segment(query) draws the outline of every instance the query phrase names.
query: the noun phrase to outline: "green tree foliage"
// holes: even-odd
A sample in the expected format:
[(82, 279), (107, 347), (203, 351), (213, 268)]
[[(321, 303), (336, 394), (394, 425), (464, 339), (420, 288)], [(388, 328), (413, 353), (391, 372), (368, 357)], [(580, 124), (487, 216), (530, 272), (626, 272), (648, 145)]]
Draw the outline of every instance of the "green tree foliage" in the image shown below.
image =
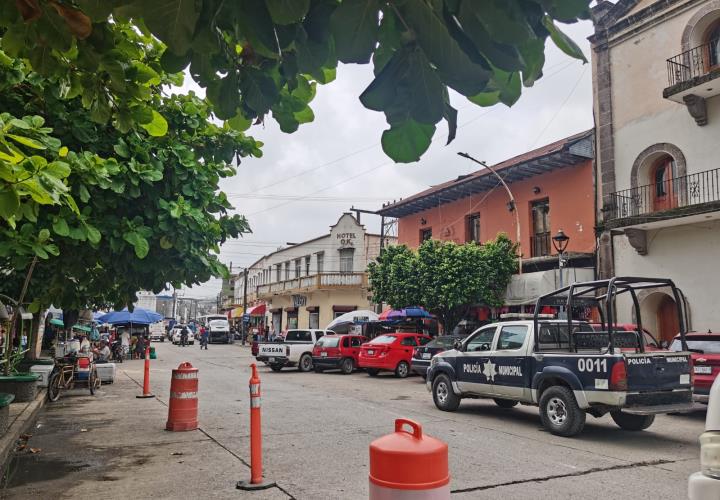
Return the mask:
[[(38, 256), (29, 295), (38, 308), (51, 303), (71, 310), (94, 305), (124, 305), (133, 302), (138, 289), (161, 291), (170, 283), (176, 286), (203, 282), (228, 272), (217, 258), (220, 243), (249, 230), (245, 217), (232, 214), (232, 207), (224, 193), (218, 191), (219, 180), (237, 173), (232, 164), (247, 156), (261, 156), (261, 143), (226, 124), (216, 124), (212, 119), (212, 106), (195, 95), (172, 95), (162, 92), (162, 83), (180, 83), (182, 76), (165, 73), (158, 62), (164, 46), (128, 25), (113, 25), (113, 36), (124, 37), (123, 43), (132, 49), (136, 63), (150, 69), (154, 76), (144, 84), (148, 99), (131, 109), (142, 125), (126, 129), (117, 123), (117, 114), (112, 121), (95, 120), (85, 107), (85, 95), (67, 96), (62, 78), (41, 75), (21, 59), (12, 59), (10, 66), (0, 66), (0, 109), (7, 111), (0, 116), (0, 194), (12, 186), (17, 198), (7, 201), (8, 195), (0, 195), (0, 214), (7, 223), (0, 223), (0, 271), (5, 275), (0, 291), (15, 297), (30, 261)], [(9, 176), (20, 176), (27, 171), (25, 185), (13, 182)]]
[(161, 68), (141, 62), (135, 47), (118, 37), (116, 23), (131, 22), (134, 29), (162, 40), (167, 47), (159, 61), (164, 71), (174, 74), (188, 67), (193, 79), (206, 90), (217, 118), (228, 121), (242, 130), (270, 114), (286, 133), (315, 118), (308, 104), (314, 96), (316, 85), (333, 81), (338, 62), (364, 64), (373, 61), (375, 78), (359, 98), (365, 107), (384, 113), (389, 127), (382, 135), (383, 150), (397, 162), (416, 162), (429, 146), (439, 121), (447, 120), (451, 142), (457, 129), (457, 110), (450, 105), (448, 89), (452, 89), (479, 106), (516, 103), (523, 86), (530, 86), (543, 75), (545, 41), (549, 38), (569, 56), (585, 60), (578, 46), (558, 29), (557, 22), (570, 23), (589, 18), (589, 0), (249, 0), (235, 1), (213, 0), (20, 0), (0, 3), (0, 27), (5, 28), (1, 48), (8, 56), (28, 59), (37, 73), (61, 81), (67, 97), (82, 96), (82, 104), (96, 123), (113, 122), (123, 133), (142, 126), (152, 135), (164, 134), (163, 115), (144, 111), (150, 99), (147, 83), (157, 81)]
[(426, 241), (415, 251), (403, 245), (389, 247), (368, 267), (371, 289), (375, 301), (384, 302), (397, 309), (418, 304), (436, 315), (447, 331), (451, 329), (467, 314), (469, 306), (480, 303), (493, 307), (502, 306), (506, 289), (512, 275), (517, 269), (517, 246), (502, 232), (496, 239), (479, 246), (474, 243), (462, 244), (432, 240)]

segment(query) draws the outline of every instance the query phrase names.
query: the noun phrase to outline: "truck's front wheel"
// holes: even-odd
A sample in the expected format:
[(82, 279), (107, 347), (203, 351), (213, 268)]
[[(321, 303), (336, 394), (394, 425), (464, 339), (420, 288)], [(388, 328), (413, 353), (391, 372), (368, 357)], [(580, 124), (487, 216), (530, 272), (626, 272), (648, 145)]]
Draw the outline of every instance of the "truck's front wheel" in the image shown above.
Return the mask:
[(313, 365), (312, 358), (309, 354), (303, 354), (299, 360), (298, 367), (299, 371), (303, 372), (307, 372), (313, 369)]
[(433, 380), (432, 389), (433, 399), (437, 408), (443, 411), (455, 411), (459, 406), (461, 399), (453, 391), (451, 382), (448, 376), (444, 374), (440, 374)]
[(585, 423), (586, 415), (578, 405), (572, 392), (569, 388), (562, 386), (553, 386), (543, 392), (540, 399), (540, 416), (543, 427), (553, 434), (568, 437), (574, 436), (581, 432)]
[(611, 417), (620, 428), (630, 431), (640, 431), (646, 429), (651, 426), (655, 419), (655, 415), (639, 415), (626, 413), (619, 410), (611, 412)]

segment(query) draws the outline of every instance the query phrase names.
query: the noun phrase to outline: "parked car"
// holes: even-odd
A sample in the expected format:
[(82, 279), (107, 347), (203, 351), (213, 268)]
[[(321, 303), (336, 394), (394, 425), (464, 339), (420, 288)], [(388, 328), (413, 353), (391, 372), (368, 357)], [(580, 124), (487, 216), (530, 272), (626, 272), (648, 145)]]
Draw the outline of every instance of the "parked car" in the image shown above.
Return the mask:
[(332, 333), (329, 331), (319, 330), (313, 329), (295, 329), (288, 330), (283, 341), (279, 342), (260, 342), (258, 345), (258, 352), (256, 359), (269, 365), (273, 371), (278, 371), (287, 366), (292, 367), (297, 366), (300, 371), (306, 372), (313, 369), (312, 350), (317, 341), (326, 334)]
[(327, 369), (339, 369), (345, 374), (349, 374), (353, 372), (358, 365), (358, 358), (362, 344), (368, 341), (367, 337), (361, 335), (351, 334), (346, 334), (342, 335), (326, 335), (319, 339), (315, 345), (312, 352), (312, 360), (315, 371), (319, 373)]
[[(693, 364), (693, 398), (695, 401), (707, 404), (712, 384), (720, 372), (720, 335), (711, 332), (703, 333), (690, 332), (686, 334), (685, 338), (690, 351)], [(682, 346), (678, 335), (672, 342), (669, 349), (671, 351), (682, 351)]]
[(453, 348), (455, 342), (462, 341), (468, 335), (445, 335), (437, 337), (423, 346), (418, 347), (414, 350), (411, 362), (411, 372), (418, 374), (425, 378), (430, 364), (431, 358), (437, 354)]
[[(176, 326), (172, 331), (172, 343), (178, 346), (181, 342), (181, 336), (182, 326)], [(195, 338), (193, 332), (188, 327), (188, 336), (187, 343), (190, 345), (194, 345), (194, 340)]]
[(362, 345), (358, 358), (358, 366), (365, 369), (370, 376), (375, 376), (382, 370), (393, 371), (396, 377), (405, 378), (410, 374), (410, 365), (415, 348), (423, 346), (433, 339), (429, 336), (413, 333), (393, 333), (379, 336)]

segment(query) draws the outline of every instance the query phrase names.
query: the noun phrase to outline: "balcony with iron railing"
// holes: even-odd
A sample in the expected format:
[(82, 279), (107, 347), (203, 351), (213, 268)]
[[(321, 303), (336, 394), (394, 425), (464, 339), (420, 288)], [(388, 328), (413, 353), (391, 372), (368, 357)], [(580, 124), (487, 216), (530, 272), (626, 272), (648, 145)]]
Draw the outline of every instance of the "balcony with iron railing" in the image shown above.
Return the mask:
[(681, 103), (685, 103), (685, 97), (691, 94), (705, 98), (711, 97), (720, 94), (720, 82), (714, 82), (720, 75), (720, 39), (715, 39), (706, 43), (688, 50), (667, 60), (668, 87), (663, 90), (663, 97)]
[(355, 288), (367, 288), (367, 274), (362, 272), (329, 272), (305, 276), (267, 284), (259, 285), (256, 292), (259, 299), (265, 298), (274, 295), (283, 295), (320, 290), (329, 290)]
[(550, 247), (551, 237), (550, 232), (543, 232), (541, 233), (537, 233), (531, 236), (531, 257), (541, 257), (550, 255)]
[(667, 179), (663, 181), (611, 193), (609, 197), (609, 201), (604, 210), (604, 218), (607, 226), (611, 228), (669, 219), (720, 210), (720, 168)]

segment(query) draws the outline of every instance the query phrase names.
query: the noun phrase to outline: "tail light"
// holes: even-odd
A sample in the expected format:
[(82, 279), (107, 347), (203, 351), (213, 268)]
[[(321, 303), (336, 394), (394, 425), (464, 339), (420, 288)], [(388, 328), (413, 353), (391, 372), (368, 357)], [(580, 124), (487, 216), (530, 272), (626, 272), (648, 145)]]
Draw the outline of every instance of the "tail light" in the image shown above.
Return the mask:
[(695, 383), (695, 379), (694, 360), (691, 356), (689, 362), (689, 375), (690, 383), (691, 387), (694, 387)]
[(609, 389), (613, 391), (625, 391), (628, 389), (626, 365), (624, 360), (619, 360), (612, 366), (609, 385)]

